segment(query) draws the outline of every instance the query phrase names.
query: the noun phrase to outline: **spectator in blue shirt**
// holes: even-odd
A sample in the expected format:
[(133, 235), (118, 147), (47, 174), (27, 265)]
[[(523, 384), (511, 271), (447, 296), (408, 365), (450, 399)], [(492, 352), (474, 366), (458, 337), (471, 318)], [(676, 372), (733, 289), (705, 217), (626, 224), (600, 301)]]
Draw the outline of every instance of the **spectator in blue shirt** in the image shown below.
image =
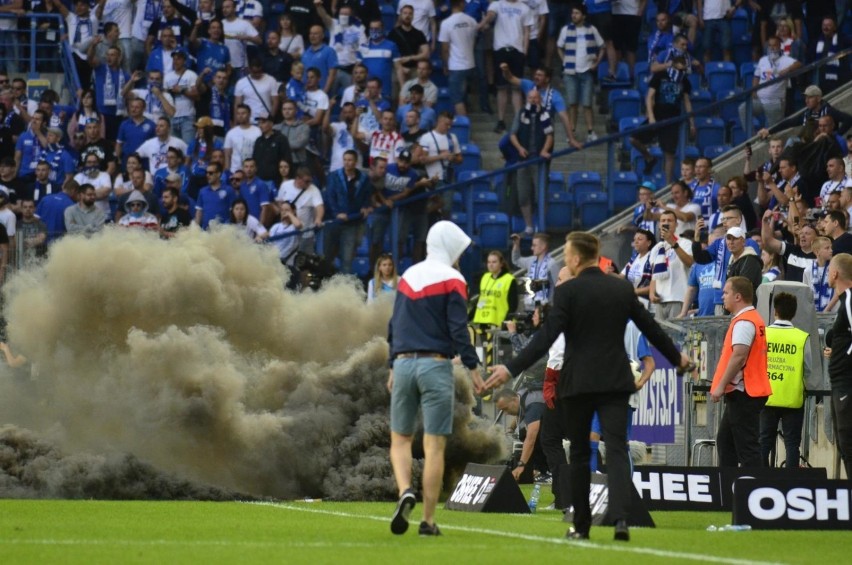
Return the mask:
[(386, 38), (381, 20), (370, 21), (369, 28), (369, 37), (367, 43), (361, 46), (358, 53), (358, 59), (368, 68), (368, 76), (381, 79), (383, 98), (391, 99), (392, 76), (401, 56), (398, 46)]
[(98, 58), (95, 51), (96, 46), (101, 40), (99, 35), (91, 43), (88, 50), (88, 61), (93, 73), (93, 85), (95, 92), (97, 110), (105, 118), (105, 134), (108, 139), (114, 139), (117, 134), (121, 118), (125, 113), (124, 99), (121, 93), (125, 90), (125, 86), (131, 77), (121, 68), (122, 52), (118, 47), (113, 46), (108, 49), (105, 62)]
[(18, 168), (17, 176), (31, 179), (34, 175), (36, 166), (40, 158), (42, 152), (47, 143), (44, 127), (45, 125), (45, 116), (44, 112), (40, 110), (36, 110), (32, 115), (29, 128), (23, 133), (18, 138), (15, 149), (15, 161)]
[(655, 61), (660, 54), (668, 51), (674, 40), (671, 16), (665, 12), (659, 12), (656, 17), (656, 30), (650, 34), (647, 41), (648, 47), (648, 57), (649, 63)]
[(347, 274), (351, 273), (352, 262), (356, 248), (364, 234), (366, 217), (372, 212), (371, 201), (373, 190), (371, 182), (365, 173), (357, 168), (358, 156), (357, 152), (353, 150), (347, 150), (343, 157), (343, 167), (331, 173), (328, 178), (327, 195), (330, 206), (335, 218), (340, 224), (338, 229), (341, 272)]
[(155, 171), (153, 190), (157, 197), (161, 198), (165, 187), (167, 178), (172, 174), (180, 175), (181, 181), (180, 189), (181, 193), (185, 193), (189, 184), (190, 174), (188, 168), (184, 163), (184, 154), (182, 150), (176, 147), (168, 147), (167, 152), (166, 161), (167, 165)]
[(121, 169), (124, 170), (126, 163), (126, 156), (136, 152), (139, 147), (147, 140), (155, 136), (155, 123), (151, 120), (144, 117), (145, 101), (137, 98), (130, 101), (128, 105), (129, 117), (123, 121), (119, 127), (116, 142), (116, 157), (121, 159)]
[(41, 199), (37, 207), (37, 216), (45, 223), (48, 231), (47, 240), (48, 244), (66, 233), (65, 218), (65, 210), (74, 205), (78, 196), (77, 194), (78, 186), (76, 182), (71, 181), (64, 184), (62, 192), (54, 193), (46, 196)]
[(323, 91), (331, 97), (337, 94), (330, 91), (337, 75), (338, 60), (336, 51), (323, 42), (324, 34), (324, 28), (318, 24), (310, 27), (309, 36), (310, 45), (307, 47), (302, 55), (301, 61), (306, 69), (317, 68), (320, 72), (320, 79), (319, 84)]
[(255, 159), (251, 158), (247, 158), (243, 162), (242, 170), (244, 175), (243, 180), (238, 186), (239, 196), (245, 200), (250, 215), (255, 217), (265, 225), (267, 222), (271, 225), (275, 220), (275, 214), (270, 205), (272, 200), (270, 187), (268, 183), (256, 176), (257, 172), (257, 165)]
[(410, 103), (399, 107), (396, 114), (397, 123), (400, 124), (400, 133), (407, 133), (408, 129), (405, 118), (408, 111), (417, 110), (420, 114), (420, 129), (428, 131), (434, 128), (437, 120), (437, 115), (435, 110), (425, 105), (423, 100), (424, 90), (421, 85), (416, 84), (410, 87), (409, 92)]
[(71, 178), (72, 178), (76, 170), (76, 160), (73, 155), (69, 152), (61, 142), (63, 135), (62, 129), (58, 127), (50, 127), (47, 131), (46, 138), (47, 144), (40, 156), (41, 161), (47, 163), (50, 169), (48, 178), (51, 183), (56, 183), (58, 187)]
[(197, 62), (198, 75), (203, 76), (206, 83), (210, 83), (217, 70), (224, 70), (229, 77), (231, 73), (230, 52), (224, 42), (224, 33), (221, 21), (213, 20), (209, 22), (208, 32), (209, 38), (199, 37), (200, 19), (194, 27), (190, 39)]
[(195, 222), (206, 230), (212, 220), (227, 224), (230, 220), (230, 209), (237, 196), (232, 188), (222, 184), (222, 166), (217, 162), (208, 164), (207, 169), (207, 178), (209, 184), (200, 191), (195, 208)]

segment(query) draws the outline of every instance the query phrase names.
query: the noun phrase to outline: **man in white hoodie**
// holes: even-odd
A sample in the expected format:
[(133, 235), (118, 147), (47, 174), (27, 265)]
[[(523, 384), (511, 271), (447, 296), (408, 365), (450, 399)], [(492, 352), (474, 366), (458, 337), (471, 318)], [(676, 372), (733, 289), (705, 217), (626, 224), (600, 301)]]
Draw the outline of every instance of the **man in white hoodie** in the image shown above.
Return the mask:
[(129, 196), (125, 205), (126, 214), (119, 220), (119, 226), (124, 227), (156, 231), (159, 229), (159, 222), (157, 217), (147, 211), (148, 205), (146, 198), (139, 190), (134, 190)]

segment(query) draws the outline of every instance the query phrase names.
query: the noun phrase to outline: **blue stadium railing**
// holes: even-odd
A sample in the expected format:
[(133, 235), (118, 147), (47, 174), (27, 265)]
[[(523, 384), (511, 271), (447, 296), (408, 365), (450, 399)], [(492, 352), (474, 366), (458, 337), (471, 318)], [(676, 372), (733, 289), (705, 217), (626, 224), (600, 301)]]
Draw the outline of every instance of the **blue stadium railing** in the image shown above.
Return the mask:
[[(0, 18), (17, 20), (17, 29), (5, 31), (0, 39), (0, 51), (6, 54), (6, 59), (0, 62), (0, 67), (4, 70), (9, 69), (11, 65), (18, 65), (18, 71), (26, 75), (28, 79), (37, 78), (42, 73), (62, 73), (65, 86), (69, 93), (70, 103), (76, 105), (76, 98), (80, 85), (73, 59), (71, 47), (67, 40), (67, 29), (65, 20), (58, 14), (27, 13), (21, 16), (0, 13)], [(8, 61), (9, 54), (16, 50), (18, 54), (17, 62)], [(45, 24), (50, 24), (51, 30), (40, 29)]]

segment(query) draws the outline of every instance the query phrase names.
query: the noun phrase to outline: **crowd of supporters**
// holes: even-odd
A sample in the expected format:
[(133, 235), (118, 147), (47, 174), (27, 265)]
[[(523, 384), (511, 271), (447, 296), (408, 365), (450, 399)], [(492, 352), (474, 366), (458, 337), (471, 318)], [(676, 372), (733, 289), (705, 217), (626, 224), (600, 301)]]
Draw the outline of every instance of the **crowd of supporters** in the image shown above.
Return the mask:
[[(505, 132), (518, 154), (548, 157), (557, 142), (550, 120), (558, 116), (571, 146), (596, 139), (591, 100), (596, 88), (618, 80), (624, 62), (631, 81), (638, 61), (648, 60), (651, 71), (667, 76), (702, 72), (702, 61), (733, 58), (732, 31), (735, 19), (745, 16), (754, 45), (755, 83), (763, 82), (792, 66), (835, 54), (846, 46), (834, 1), (789, 2), (588, 0), (584, 3), (536, 0), (400, 0), (395, 4), (371, 0), (290, 0), (286, 2), (182, 0), (10, 0), (0, 8), (0, 43), (7, 73), (0, 75), (0, 183), (4, 189), (0, 239), (34, 257), (64, 232), (95, 232), (107, 223), (158, 231), (166, 238), (193, 221), (206, 229), (212, 222), (241, 224), (252, 239), (276, 243), (282, 261), (292, 265), (296, 252), (313, 253), (321, 236), (324, 255), (338, 258), (341, 271), (351, 273), (356, 256), (367, 257), (371, 267), (388, 248), (389, 210), (397, 201), (449, 184), (462, 155), (458, 138), (451, 132), (454, 116), (466, 116), (475, 97), (478, 111), (493, 116), (495, 132)], [(56, 87), (31, 98), (19, 59), (30, 48), (28, 14), (57, 14), (62, 18), (37, 20), (37, 50), (60, 39), (67, 40), (81, 86), (75, 107), (62, 105)], [(449, 217), (453, 196), (447, 192), (405, 205), (399, 227), (400, 255), (416, 261), (424, 257), (425, 233), (433, 220)], [(823, 95), (847, 79), (848, 64), (823, 67), (819, 82)], [(530, 202), (524, 199), (535, 179), (517, 179), (527, 234), (534, 233)], [(708, 225), (716, 208), (717, 190), (703, 195), (702, 213)], [(779, 113), (775, 99), (759, 99), (754, 108), (769, 117)], [(15, 244), (16, 228), (32, 223), (38, 232)], [(582, 105), (585, 137), (575, 132)], [(782, 186), (772, 198), (786, 206)], [(761, 171), (759, 193), (767, 183)]]

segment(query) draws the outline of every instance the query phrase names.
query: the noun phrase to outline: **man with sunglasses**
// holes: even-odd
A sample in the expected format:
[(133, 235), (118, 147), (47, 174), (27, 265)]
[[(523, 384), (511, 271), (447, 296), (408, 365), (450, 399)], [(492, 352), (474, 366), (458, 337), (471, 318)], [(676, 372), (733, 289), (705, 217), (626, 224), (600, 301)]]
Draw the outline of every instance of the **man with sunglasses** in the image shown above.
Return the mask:
[[(210, 163), (206, 169), (206, 174), (208, 185), (201, 189), (195, 207), (195, 222), (205, 229), (209, 226), (210, 222), (214, 220), (221, 223), (229, 223), (230, 209), (237, 196), (235, 190), (230, 186), (222, 185), (222, 169), (219, 163)], [(242, 180), (242, 173), (235, 173), (232, 177), (232, 182), (236, 179)]]

